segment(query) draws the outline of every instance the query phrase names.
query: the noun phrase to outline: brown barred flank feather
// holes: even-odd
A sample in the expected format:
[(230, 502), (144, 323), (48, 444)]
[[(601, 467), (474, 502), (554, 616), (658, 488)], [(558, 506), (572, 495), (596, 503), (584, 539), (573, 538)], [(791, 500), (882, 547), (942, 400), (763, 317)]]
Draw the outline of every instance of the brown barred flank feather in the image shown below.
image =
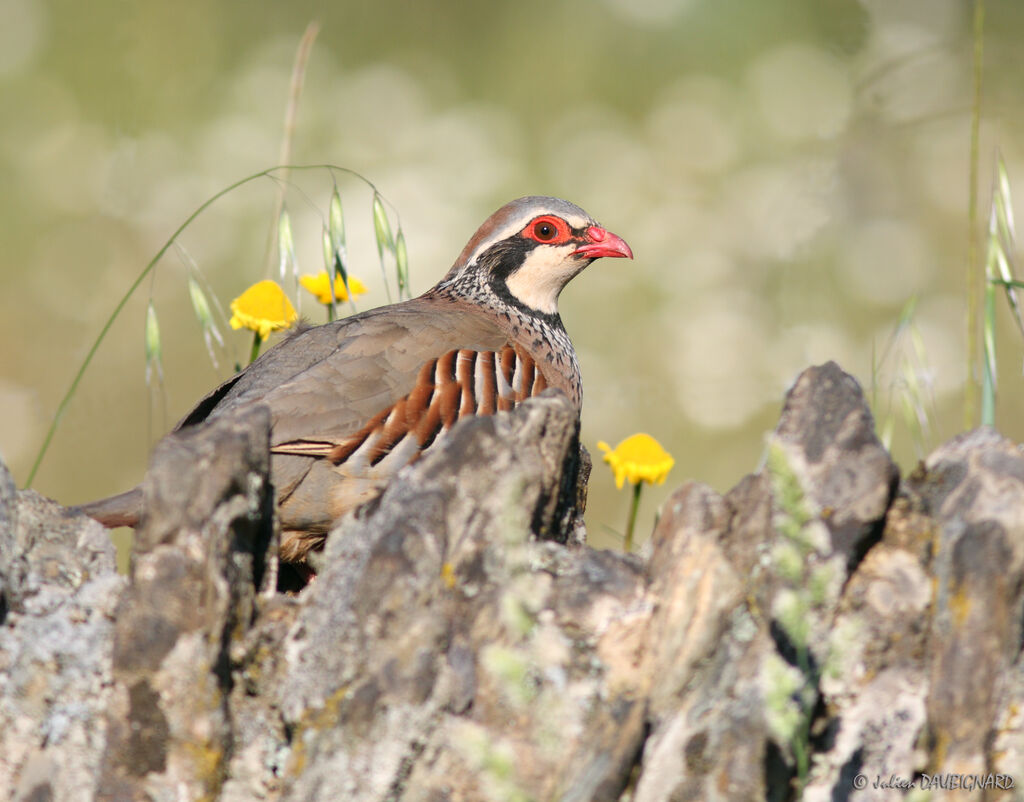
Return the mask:
[(457, 381), (456, 370), (455, 366), (457, 358), (461, 352), (453, 350), (439, 357), (436, 363), (436, 382), (440, 385), (445, 385)]
[(406, 426), (408, 430), (414, 429), (429, 407), (435, 389), (434, 380), (435, 367), (437, 360), (432, 360), (422, 365), (415, 386), (406, 398), (407, 402), (405, 413)]
[(391, 451), (408, 433), (406, 410), (408, 403), (406, 399), (400, 399), (393, 407), (385, 420), (379, 437), (374, 444), (367, 457), (371, 466), (375, 466), (387, 456)]
[(332, 442), (310, 440), (298, 440), (275, 445), (271, 449), (271, 453), (276, 453), (319, 458), (327, 457), (333, 450), (337, 446)]
[(365, 442), (368, 436), (386, 422), (391, 412), (406, 402), (401, 398), (396, 405), (377, 414), (359, 431), (331, 450), (327, 457), (333, 464), (342, 464)]
[(506, 345), (502, 350), (498, 358), (499, 365), (495, 373), (498, 390), (498, 411), (510, 411), (515, 405), (514, 393), (512, 383), (517, 357), (515, 350), (512, 346)]
[(535, 363), (528, 355), (524, 354), (522, 362), (520, 380), (516, 395), (517, 404), (534, 394), (534, 382), (536, 374)]
[(497, 385), (494, 368), (495, 354), (491, 352), (480, 352), (476, 361), (475, 380), (475, 387), (478, 404), (476, 414), (485, 415), (494, 414), (497, 409)]
[[(549, 386), (530, 355), (509, 344), (497, 352), (462, 349), (450, 351), (421, 365), (414, 388), (391, 407), (378, 413), (362, 428), (339, 444), (297, 443), (274, 448), (280, 452), (316, 456), (327, 456), (335, 465), (344, 463), (357, 452), (372, 466), (377, 466), (408, 436), (415, 437), (420, 450), (427, 449), (443, 431), (447, 431), (460, 418), (473, 415), (488, 415), (513, 409), (516, 405)], [(367, 446), (365, 455), (359, 450)]]
[(439, 396), (440, 413), (445, 429), (450, 428), (458, 418), (460, 414), (459, 400), (463, 393), (463, 389), (455, 380), (442, 386)]
[(458, 354), (456, 368), (458, 383), (462, 390), (459, 417), (475, 414), (477, 404), (474, 389), (475, 366), (477, 355), (477, 351), (465, 350), (460, 350)]

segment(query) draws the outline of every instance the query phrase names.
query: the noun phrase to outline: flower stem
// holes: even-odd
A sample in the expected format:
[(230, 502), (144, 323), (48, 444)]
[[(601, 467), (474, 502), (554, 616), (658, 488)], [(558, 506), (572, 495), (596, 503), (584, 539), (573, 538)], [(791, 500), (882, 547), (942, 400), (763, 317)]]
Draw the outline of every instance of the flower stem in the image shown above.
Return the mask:
[(262, 343), (262, 338), (259, 331), (254, 331), (254, 335), (252, 347), (250, 355), (249, 364), (251, 364), (256, 360), (259, 355), (260, 348)]
[(629, 554), (632, 550), (634, 529), (637, 516), (642, 487), (642, 483), (638, 482), (633, 485), (633, 493), (632, 498), (624, 542), (624, 551)]

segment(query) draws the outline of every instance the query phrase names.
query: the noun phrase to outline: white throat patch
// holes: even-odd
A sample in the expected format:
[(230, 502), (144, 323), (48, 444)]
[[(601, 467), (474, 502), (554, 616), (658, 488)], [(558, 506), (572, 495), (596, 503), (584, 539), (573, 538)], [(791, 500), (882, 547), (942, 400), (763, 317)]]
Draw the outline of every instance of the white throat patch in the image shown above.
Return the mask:
[(506, 285), (511, 295), (528, 307), (547, 314), (556, 314), (559, 294), (566, 284), (588, 264), (586, 260), (570, 258), (570, 254), (577, 248), (577, 243), (568, 243), (561, 246), (539, 246), (530, 251), (522, 265), (507, 278)]

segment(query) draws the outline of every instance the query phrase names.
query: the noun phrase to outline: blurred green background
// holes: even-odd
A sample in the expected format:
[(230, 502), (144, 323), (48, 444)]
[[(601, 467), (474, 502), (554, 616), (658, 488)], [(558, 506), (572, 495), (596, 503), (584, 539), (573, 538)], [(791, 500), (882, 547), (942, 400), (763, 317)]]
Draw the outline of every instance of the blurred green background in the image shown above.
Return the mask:
[[(402, 216), (416, 293), (436, 282), (486, 215), (519, 194), (554, 194), (580, 204), (634, 247), (635, 262), (599, 260), (562, 294), (562, 316), (580, 354), (585, 386), (584, 441), (599, 460), (595, 443), (647, 430), (678, 460), (668, 484), (644, 495), (641, 540), (660, 501), (686, 478), (699, 479), (724, 492), (757, 465), (787, 388), (802, 368), (832, 358), (859, 378), (881, 421), (896, 416), (894, 449), (905, 469), (929, 449), (963, 427), (972, 6), (952, 0), (585, 0), (504, 3), (432, 2), (92, 2), (0, 0), (0, 454), (23, 484), (50, 417), (115, 301), (180, 222), (207, 197), (240, 177), (276, 164), (295, 49), (310, 19), (323, 26), (310, 59), (294, 137), (294, 163), (333, 162), (371, 178)], [(198, 265), (225, 304), (265, 272), (277, 185), (264, 179), (220, 201), (189, 229), (118, 320), (66, 416), (34, 486), (67, 505), (125, 489), (141, 479), (152, 444), (248, 350), (249, 335), (232, 331), (218, 369), (212, 366), (185, 290), (190, 263)], [(987, 5), (979, 218), (986, 215), (996, 149), (1001, 148), (1018, 201), (1024, 204), (1024, 102), (1024, 3), (990, 0)], [(302, 272), (322, 269), (320, 228), (332, 184), (324, 173), (293, 174), (288, 196)], [(343, 181), (352, 271), (373, 289), (360, 308), (384, 302), (366, 188)], [(1021, 345), (1001, 307), (999, 426), (1010, 438), (1023, 439)], [(588, 521), (592, 541), (609, 546), (624, 526), (628, 500), (599, 463), (592, 478)], [(159, 313), (164, 341), (165, 392), (146, 387), (142, 328), (149, 297)], [(909, 381), (919, 383), (931, 427), (916, 439), (903, 421), (901, 394)], [(920, 352), (906, 336), (886, 352), (904, 305), (915, 295)], [(319, 323), (321, 311), (307, 300), (303, 312)]]

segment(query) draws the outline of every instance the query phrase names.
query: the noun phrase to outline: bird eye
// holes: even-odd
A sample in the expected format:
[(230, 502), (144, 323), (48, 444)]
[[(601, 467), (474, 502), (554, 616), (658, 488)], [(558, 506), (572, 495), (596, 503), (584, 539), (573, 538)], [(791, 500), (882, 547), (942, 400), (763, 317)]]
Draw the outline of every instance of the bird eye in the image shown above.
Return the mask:
[(538, 221), (534, 227), (534, 235), (537, 240), (544, 242), (550, 241), (555, 238), (557, 232), (555, 228), (550, 222), (544, 221)]

